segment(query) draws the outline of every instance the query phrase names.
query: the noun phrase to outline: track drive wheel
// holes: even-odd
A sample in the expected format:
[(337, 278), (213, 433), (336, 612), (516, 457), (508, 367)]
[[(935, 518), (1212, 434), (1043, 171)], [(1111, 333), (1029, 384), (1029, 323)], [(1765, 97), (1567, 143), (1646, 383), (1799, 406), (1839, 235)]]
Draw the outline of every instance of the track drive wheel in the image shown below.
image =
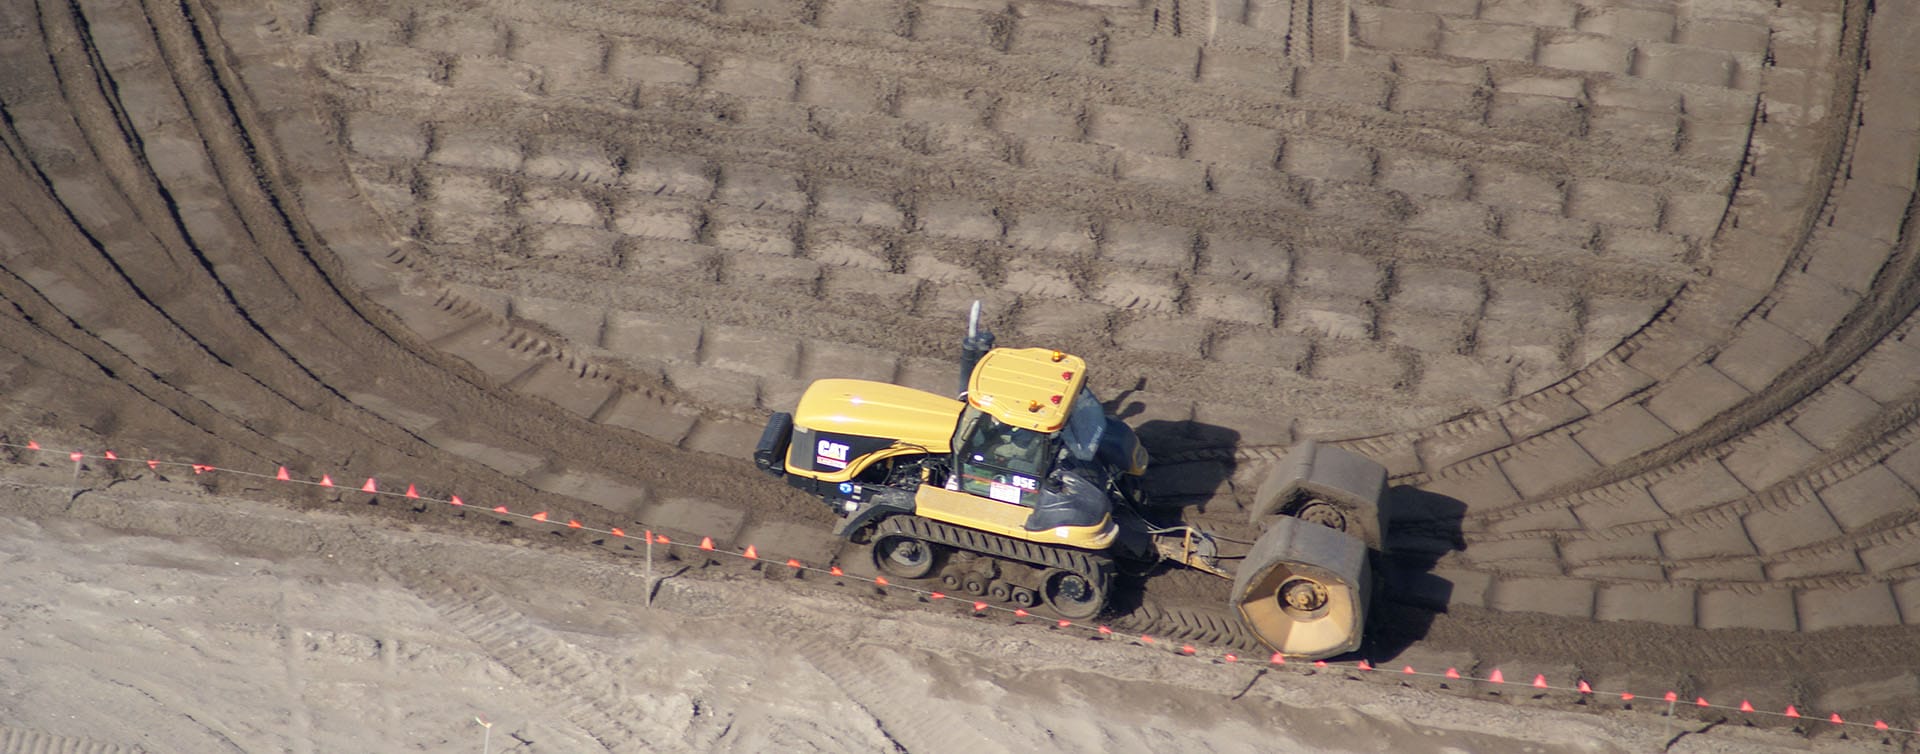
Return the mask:
[(906, 579), (921, 579), (932, 575), (938, 568), (941, 554), (938, 546), (916, 538), (897, 534), (878, 537), (872, 547), (875, 566), (888, 575)]
[(1047, 607), (1064, 618), (1075, 620), (1089, 619), (1097, 616), (1106, 604), (1106, 584), (1082, 574), (1054, 567), (1045, 573), (1041, 596)]

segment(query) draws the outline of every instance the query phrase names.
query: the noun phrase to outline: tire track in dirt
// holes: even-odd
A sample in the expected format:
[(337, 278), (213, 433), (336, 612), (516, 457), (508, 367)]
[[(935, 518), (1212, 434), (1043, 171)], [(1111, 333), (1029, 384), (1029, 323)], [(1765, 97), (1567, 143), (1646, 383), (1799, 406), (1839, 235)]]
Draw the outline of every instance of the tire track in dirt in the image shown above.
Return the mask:
[(632, 704), (611, 675), (554, 633), (530, 621), (490, 590), (456, 576), (428, 573), (402, 577), (429, 606), (444, 616), (452, 627), (481, 647), (489, 658), (501, 664), (517, 678), (553, 698), (561, 717), (580, 728), (610, 752), (643, 752), (659, 750), (681, 742), (660, 738), (658, 731), (669, 726), (659, 725), (658, 713)]
[[(1789, 376), (1715, 418), (1708, 425), (1624, 463), (1610, 465), (1593, 475), (1564, 483), (1568, 491), (1603, 485), (1712, 452), (1760, 424), (1801, 406), (1905, 322), (1920, 299), (1917, 295), (1913, 254), (1905, 251), (1895, 257), (1843, 325), (1822, 347), (1785, 372)], [(1608, 371), (1624, 368), (1624, 357), (1655, 342), (1675, 338), (1676, 316), (1691, 316), (1689, 294), (1683, 292), (1670, 310), (1616, 348), (1612, 355), (1544, 390), (1481, 413), (1432, 428), (1347, 441), (1377, 457), (1405, 458), (1413, 448), (1430, 439), (1446, 440), (1448, 435), (1474, 437), (1513, 419), (1546, 396), (1563, 397)], [(1597, 422), (1605, 413), (1597, 407), (1535, 436), (1520, 437), (1480, 454), (1467, 454), (1449, 462), (1450, 466), (1422, 468), (1418, 461), (1396, 470), (1395, 481), (1417, 485), (1462, 472), (1468, 462), (1505, 461), (1526, 455), (1535, 446), (1570, 435)], [(1175, 462), (1225, 459), (1269, 460), (1284, 452), (1285, 446), (1260, 446), (1231, 449), (1202, 449), (1180, 453)], [(1826, 201), (1809, 210), (1808, 217), (1830, 217), (1848, 152), (1841, 150), (1832, 152), (1833, 167), (1815, 173), (1826, 178)], [(1831, 119), (1843, 126), (1836, 138), (1840, 144), (1852, 143), (1864, 122), (1850, 115)], [(1807, 227), (1793, 246), (1795, 256), (1787, 265), (1789, 278), (1807, 253)], [(1614, 398), (1618, 406), (1660, 386), (1655, 383)], [(1752, 308), (1763, 313), (1781, 295), (1778, 286)], [(1849, 114), (1861, 107), (1861, 91), (1846, 87)], [(1504, 509), (1487, 514), (1493, 520), (1536, 510)], [(1857, 28), (1849, 39), (1856, 58), (1865, 33)], [(1703, 346), (1706, 359), (1718, 351), (1717, 343)]]
[[(346, 436), (365, 434), (377, 427), (381, 428), (375, 435), (384, 435), (401, 448), (412, 444), (413, 448), (403, 452), (407, 455), (419, 458), (421, 453), (419, 438), (410, 432), (403, 431), (397, 435), (392, 430), (400, 428), (389, 422), (383, 426), (379, 423), (368, 424), (365, 420), (371, 416), (357, 409), (340, 410), (342, 403), (334, 402), (335, 408), (327, 412), (350, 419), (355, 426), (351, 429), (347, 429), (343, 436), (329, 443), (308, 444), (310, 449), (316, 445), (332, 445), (339, 448), (351, 448), (365, 441), (362, 440), (347, 440)], [(244, 321), (253, 323), (242, 327), (249, 327), (258, 332), (266, 332), (259, 329), (265, 327), (287, 332), (300, 333), (311, 336), (321, 334), (314, 332), (309, 325), (284, 323), (284, 317), (289, 313), (285, 307), (274, 304), (263, 305), (255, 298), (243, 295), (234, 306), (243, 308), (236, 311), (241, 320), (233, 320), (231, 313), (223, 316), (228, 316), (230, 321)], [(352, 378), (342, 379), (339, 372), (341, 360), (335, 354), (351, 353), (355, 352), (365, 354), (368, 349), (363, 345), (334, 348), (331, 354), (319, 355), (317, 359), (311, 338), (295, 340), (295, 347), (305, 351), (305, 355), (293, 358), (291, 366), (295, 369), (306, 370), (302, 364), (318, 361), (328, 371), (333, 373), (324, 377), (332, 381), (336, 387), (328, 391), (338, 400), (341, 389), (351, 389), (351, 385), (358, 380)], [(284, 221), (275, 221), (270, 218), (256, 218), (247, 234), (258, 239), (263, 239), (273, 234), (275, 227), (283, 230), (287, 227)], [(255, 376), (266, 376), (274, 374), (285, 374), (282, 366), (266, 365), (249, 362), (241, 363), (253, 363), (241, 375), (243, 380)], [(223, 263), (228, 274), (237, 273), (248, 276), (245, 265), (256, 262), (245, 257), (237, 257)], [(529, 493), (523, 485), (516, 484), (509, 486), (503, 486), (499, 496), (504, 498), (509, 496), (524, 497)], [(301, 414), (311, 415), (318, 407), (315, 402), (323, 406), (328, 401), (309, 398), (300, 409)], [(251, 411), (257, 415), (288, 415), (285, 408), (262, 407)], [(352, 318), (343, 319), (325, 314), (328, 307), (323, 305), (315, 311), (321, 321), (350, 322)], [(292, 294), (288, 300), (296, 300), (300, 297), (298, 291), (303, 287), (298, 284), (289, 284), (288, 293)], [(416, 383), (425, 386), (445, 381), (444, 375), (438, 375), (436, 379), (420, 380)], [(226, 287), (215, 275), (211, 281), (211, 285), (222, 286), (223, 293), (231, 293), (237, 289)], [(618, 449), (629, 442), (603, 443), (594, 447)], [(304, 454), (294, 452), (278, 453), (283, 461)], [(469, 480), (476, 477), (485, 478), (488, 474), (471, 472), (461, 475)], [(137, 295), (123, 296), (116, 300), (138, 301), (145, 297)], [(521, 426), (538, 426), (539, 422), (527, 422), (522, 420), (511, 422)], [(286, 278), (278, 272), (270, 272), (268, 279), (281, 280)], [(270, 348), (270, 352), (277, 352), (284, 355), (293, 353), (275, 346)], [(543, 445), (551, 446), (565, 444), (550, 442), (530, 442), (537, 447)], [(208, 138), (207, 143), (217, 146), (222, 142), (219, 138)], [(317, 290), (324, 291), (332, 289), (323, 281)], [(431, 395), (432, 391), (415, 391), (416, 396)], [(229, 325), (213, 325), (212, 330), (217, 331)], [(235, 207), (245, 207), (245, 202), (232, 202)], [(233, 179), (244, 187), (244, 181), (237, 176)], [(610, 466), (628, 466), (633, 464), (606, 464)], [(470, 386), (466, 392), (471, 395), (475, 392)], [(351, 327), (341, 335), (351, 335)], [(388, 349), (398, 343), (388, 341)], [(496, 401), (487, 401), (483, 405), (494, 405)], [(128, 250), (123, 247), (117, 251), (125, 254)], [(324, 304), (324, 295), (316, 302)], [(401, 384), (414, 384), (416, 381), (407, 381)], [(174, 370), (161, 369), (163, 374)], [(631, 453), (621, 453), (630, 457), (636, 455)], [(214, 269), (222, 269), (221, 265), (215, 265)], [(256, 209), (260, 206), (257, 201), (254, 205)], [(246, 278), (257, 282), (258, 278)], [(444, 396), (446, 391), (440, 391), (440, 395)], [(176, 29), (176, 36), (182, 33)], [(309, 375), (316, 374), (312, 372), (304, 372)], [(294, 266), (298, 267), (298, 257)], [(469, 401), (469, 405), (474, 405), (474, 401)], [(387, 455), (383, 452), (374, 455)], [(225, 296), (217, 296), (214, 298), (225, 298)], [(86, 108), (74, 108), (82, 111)], [(476, 482), (465, 482), (472, 485)], [(442, 412), (448, 414), (458, 412)], [(247, 175), (251, 175), (250, 168)], [(315, 290), (309, 286), (308, 290)]]
[[(1249, 211), (1220, 212), (1222, 217), (1235, 217), (1258, 218), (1265, 217), (1273, 213), (1260, 211), (1260, 208), (1247, 207), (1249, 208), (1234, 207), (1235, 210), (1245, 209)], [(682, 131), (691, 127), (691, 123), (696, 113), (696, 107), (706, 101), (691, 96), (681, 98), (687, 101), (688, 122), (677, 124)], [(636, 117), (645, 118), (646, 114), (654, 112), (658, 109), (668, 109), (667, 104), (663, 104), (660, 108), (650, 108), (639, 116), (634, 115), (625, 111), (619, 111), (617, 120), (630, 128)], [(857, 166), (867, 164), (874, 161), (855, 158), (835, 160), (835, 162)], [(711, 131), (717, 132), (735, 127), (729, 124), (708, 124), (704, 127)], [(754, 107), (746, 109), (757, 114), (763, 106), (773, 106), (763, 102), (753, 103)], [(1550, 265), (1544, 266), (1535, 264), (1531, 269), (1559, 269), (1559, 267)], [(1145, 202), (1134, 202), (1134, 204), (1156, 205), (1166, 203), (1162, 201), (1149, 201)], [(1471, 251), (1475, 255), (1485, 255), (1485, 248), (1476, 248)], [(969, 180), (963, 188), (970, 189), (979, 182)], [(589, 120), (591, 119), (568, 117), (563, 119), (571, 123), (577, 120)], [(780, 107), (796, 110), (804, 109), (788, 105), (776, 105)], [(556, 112), (566, 112), (570, 109), (554, 107)], [(456, 106), (460, 105), (458, 101), (451, 101), (444, 104)], [(503, 104), (512, 100), (511, 96), (500, 100)], [(374, 74), (367, 74), (366, 79), (377, 78)], [(549, 104), (552, 100), (541, 100), (542, 104)], [(1619, 276), (1611, 275), (1603, 276), (1603, 278), (1614, 278)], [(734, 141), (730, 138), (724, 138), (720, 141)], [(1425, 244), (1418, 244), (1418, 248), (1425, 248)], [(750, 138), (744, 141), (758, 142)], [(1177, 96), (1180, 91), (1175, 91), (1173, 96)], [(1219, 380), (1223, 382), (1232, 382), (1232, 380)], [(660, 130), (674, 130), (671, 128), (664, 128)], [(1036, 192), (1044, 194), (1057, 192)], [(726, 34), (736, 34), (730, 31)], [(1023, 197), (1030, 200), (1032, 197)], [(789, 147), (791, 151), (795, 147)], [(356, 81), (361, 80), (356, 77)], [(1514, 274), (1523, 274), (1517, 272)]]
[(794, 650), (820, 673), (826, 677), (866, 714), (899, 754), (927, 752), (933, 754), (1005, 751), (990, 740), (977, 734), (945, 705), (903, 707), (900, 700), (915, 698), (914, 693), (895, 693), (891, 675), (869, 663), (857, 662), (848, 653), (856, 649), (821, 637), (797, 643)]
[[(728, 53), (806, 64), (831, 65), (937, 87), (978, 91), (986, 81), (1008, 93), (1050, 101), (1127, 106), (1188, 117), (1202, 117), (1278, 127), (1291, 134), (1339, 133), (1368, 146), (1412, 147), (1431, 154), (1463, 159), (1483, 159), (1489, 155), (1566, 174), (1601, 175), (1637, 182), (1674, 183), (1676, 178), (1710, 183), (1725, 180), (1704, 164), (1653, 153), (1651, 144), (1626, 145), (1631, 161), (1578, 148), (1581, 137), (1486, 124), (1465, 124), (1400, 115), (1291, 93), (1295, 83), (1285, 74), (1269, 92), (1239, 87), (1228, 93), (1209, 85), (1167, 86), (1128, 69), (1099, 65), (1078, 45), (1032, 46), (1017, 54), (983, 47), (951, 47), (914, 39), (845, 34), (819, 27), (758, 25), (742, 18), (672, 3), (646, 3), (621, 8), (625, 23), (647, 30), (632, 38), (666, 51), (691, 53), (694, 58), (714, 58)], [(501, 15), (524, 24), (563, 25), (579, 30), (606, 30), (605, 9), (564, 2), (537, 17), (509, 7)], [(1114, 8), (1118, 23), (1102, 33), (1116, 38), (1136, 35), (1127, 26), (1142, 16)], [(1059, 10), (1042, 6), (1028, 11), (1039, 26)], [(1283, 107), (1288, 117), (1274, 116)]]
[[(1425, 439), (1485, 434), (1488, 428), (1513, 423), (1523, 426), (1540, 423), (1523, 415), (1531, 410), (1548, 416), (1565, 411), (1547, 406), (1594, 382), (1604, 387), (1619, 380), (1607, 372), (1634, 371), (1625, 361), (1638, 350), (1713, 334), (1721, 338), (1700, 343), (1701, 359), (1709, 358), (1728, 342), (1737, 319), (1712, 310), (1714, 293), (1709, 289), (1702, 294), (1684, 290), (1660, 317), (1621, 344), (1606, 358), (1548, 388), (1484, 412), (1432, 428), (1352, 440), (1353, 445), (1367, 447), (1382, 455), (1405, 457)], [(1849, 2), (1846, 6), (1848, 33), (1840, 39), (1834, 110), (1845, 115), (1826, 119), (1830, 132), (1814, 155), (1822, 161), (1811, 177), (1822, 200), (1807, 208), (1803, 218), (1796, 221), (1784, 274), (1771, 280), (1772, 288), (1749, 311), (1761, 310), (1781, 292), (1781, 283), (1800, 269), (1816, 219), (1833, 216), (1836, 193), (1850, 172), (1848, 147), (1866, 123), (1859, 115), (1863, 104), (1859, 81), (1865, 69), (1867, 5)], [(1911, 258), (1902, 273), (1883, 277), (1868, 288), (1869, 297), (1845, 320), (1850, 327), (1827, 342), (1828, 348), (1839, 346), (1837, 355), (1817, 350), (1804, 361), (1825, 370), (1842, 369), (1877, 341), (1913, 307)], [(1770, 407), (1777, 410), (1805, 393), (1805, 380), (1791, 388), (1743, 403), (1734, 411), (1720, 415), (1693, 448), (1714, 444), (1711, 437), (1764, 419)], [(1428, 468), (1416, 461), (1396, 470), (1397, 480), (1419, 485), (1447, 474), (1448, 468)], [(1603, 412), (1597, 407), (1547, 427), (1557, 436), (1590, 424)], [(1671, 375), (1637, 375), (1649, 384), (1612, 397), (1612, 406), (1658, 388), (1660, 379)], [(1509, 458), (1533, 437), (1502, 445), (1490, 453), (1470, 455), (1450, 463), (1455, 465), (1503, 453)], [(1714, 245), (1718, 247), (1739, 227), (1737, 212), (1730, 210), (1732, 222), (1724, 223)], [(1750, 141), (1742, 175), (1753, 171), (1757, 147), (1776, 145)], [(1891, 109), (1898, 110), (1901, 92), (1889, 92)], [(1705, 333), (1689, 333), (1693, 328), (1707, 328)], [(1733, 187), (1737, 200), (1742, 185)], [(1719, 249), (1722, 255), (1739, 249)], [(1767, 101), (1763, 84), (1761, 102)]]
[(139, 747), (127, 747), (80, 738), (67, 737), (35, 730), (30, 730), (7, 726), (0, 726), (0, 754), (139, 754), (147, 750)]
[(278, 622), (276, 639), (280, 645), (280, 656), (287, 692), (286, 702), (291, 724), (287, 737), (293, 754), (312, 754), (314, 741), (313, 718), (306, 698), (306, 679), (303, 667), (305, 659), (304, 646), (298, 637), (303, 631), (292, 619), (287, 595), (281, 594), (275, 606)]
[[(780, 165), (833, 165), (829, 173), (876, 185), (937, 187), (940, 195), (988, 199), (1004, 206), (1059, 208), (1114, 218), (1137, 218), (1216, 231), (1250, 232), (1311, 246), (1353, 249), (1406, 262), (1430, 261), (1469, 268), (1498, 269), (1506, 276), (1604, 290), (1626, 287), (1671, 289), (1686, 278), (1652, 273), (1643, 265), (1588, 259), (1567, 259), (1579, 269), (1537, 264), (1538, 251), (1501, 239), (1482, 239), (1470, 245), (1450, 238), (1417, 235), (1397, 224), (1364, 227), (1274, 200), (1285, 198), (1277, 193), (1255, 199), (1165, 188), (1149, 182), (1121, 181), (1089, 191), (1086, 176), (981, 159), (957, 162), (946, 156), (888, 148), (894, 139), (816, 139), (773, 126), (713, 121), (712, 110), (740, 97), (665, 95), (644, 110), (548, 97), (543, 110), (567, 112), (567, 129), (596, 133), (622, 132), (627, 140), (715, 157), (764, 161)], [(469, 108), (515, 121), (507, 105), (524, 104), (523, 96), (462, 91), (460, 97), (435, 97), (441, 113)], [(386, 89), (403, 96), (420, 94), (406, 86), (377, 76), (335, 72), (335, 76), (353, 82), (355, 101)], [(820, 108), (799, 102), (749, 100), (757, 106), (785, 109), (797, 120)], [(1004, 78), (1027, 80), (1052, 79), (1038, 68), (1004, 73)], [(872, 120), (880, 133), (890, 132), (886, 113), (847, 115)], [(1476, 145), (1448, 158), (1487, 158), (1491, 149)], [(1160, 100), (1181, 98), (1178, 89), (1153, 95)], [(391, 102), (401, 107), (421, 107), (420, 99)], [(1342, 126), (1315, 126), (1314, 132), (1340, 131)], [(1542, 150), (1555, 155), (1587, 149)], [(1408, 144), (1431, 144), (1431, 140), (1415, 137)], [(1671, 156), (1648, 164), (1672, 165)], [(1116, 84), (1104, 81), (1096, 88), (1111, 89)], [(1609, 164), (1622, 164), (1616, 155), (1608, 157)], [(637, 120), (652, 127), (632, 129)]]

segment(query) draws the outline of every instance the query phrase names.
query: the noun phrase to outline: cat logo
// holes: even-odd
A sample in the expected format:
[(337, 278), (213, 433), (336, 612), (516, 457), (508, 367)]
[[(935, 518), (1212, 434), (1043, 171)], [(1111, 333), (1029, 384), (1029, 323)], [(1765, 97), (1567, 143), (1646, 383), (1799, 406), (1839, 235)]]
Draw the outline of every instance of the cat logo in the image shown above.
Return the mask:
[(848, 457), (850, 450), (850, 445), (823, 439), (817, 442), (815, 464), (816, 468), (843, 469), (847, 466)]

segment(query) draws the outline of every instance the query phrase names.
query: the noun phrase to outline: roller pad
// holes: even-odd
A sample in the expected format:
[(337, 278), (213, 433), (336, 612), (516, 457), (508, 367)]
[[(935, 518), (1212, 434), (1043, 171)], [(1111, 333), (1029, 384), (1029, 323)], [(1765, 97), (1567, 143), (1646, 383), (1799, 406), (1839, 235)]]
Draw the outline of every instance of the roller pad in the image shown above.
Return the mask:
[(1386, 515), (1380, 504), (1385, 492), (1387, 475), (1384, 466), (1358, 453), (1310, 440), (1297, 444), (1274, 468), (1260, 486), (1249, 513), (1250, 521), (1257, 524), (1273, 513), (1293, 513), (1297, 504), (1310, 497), (1336, 505), (1349, 520), (1349, 531), (1374, 548), (1380, 547), (1380, 535), (1387, 529)]

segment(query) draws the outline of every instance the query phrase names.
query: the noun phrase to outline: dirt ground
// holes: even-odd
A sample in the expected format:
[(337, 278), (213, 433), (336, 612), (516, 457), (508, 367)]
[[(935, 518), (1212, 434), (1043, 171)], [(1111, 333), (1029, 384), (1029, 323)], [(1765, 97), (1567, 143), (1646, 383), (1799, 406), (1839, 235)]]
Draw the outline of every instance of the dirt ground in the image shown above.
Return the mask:
[[(1055, 748), (1399, 751), (1908, 750), (1920, 717), (1920, 232), (1920, 12), (1905, 4), (1842, 0), (1297, 0), (1197, 3), (1022, 0), (714, 0), (381, 3), (358, 0), (81, 0), (0, 5), (0, 531), (11, 566), (0, 575), (0, 752), (474, 750), (590, 750)], [(1199, 658), (1086, 637), (724, 565), (674, 572), (650, 610), (632, 548), (443, 506), (354, 494), (359, 479), (636, 531), (861, 571), (865, 553), (831, 538), (826, 507), (754, 472), (746, 459), (764, 421), (820, 377), (858, 377), (951, 392), (960, 312), (982, 300), (1003, 344), (1059, 346), (1089, 358), (1092, 383), (1155, 454), (1150, 491), (1204, 527), (1243, 534), (1251, 484), (1297, 439), (1334, 441), (1388, 466), (1393, 515), (1368, 642), (1351, 662), (1550, 679), (1759, 709), (1661, 711), (1432, 679), (1258, 670), (1208, 659), (1238, 648), (1219, 582), (1174, 572), (1129, 583), (1107, 618), (1119, 632), (1194, 643)], [(207, 475), (103, 459), (107, 452), (229, 469)], [(278, 469), (336, 489), (291, 491), (263, 476)], [(1816, 721), (1885, 719), (1896, 733)]]
[(1420, 680), (1407, 683), (1353, 680), (1349, 675), (1237, 667), (1116, 641), (1092, 642), (1038, 625), (1006, 628), (944, 611), (904, 609), (825, 582), (798, 587), (739, 568), (674, 573), (670, 563), (650, 608), (644, 564), (630, 558), (585, 555), (522, 539), (495, 541), (364, 519), (339, 510), (297, 512), (245, 499), (210, 497), (183, 485), (129, 482), (76, 495), (56, 474), (36, 469), (7, 486), (10, 516), (0, 528), (8, 565), (0, 585), (8, 640), (0, 653), (7, 719), (0, 735), (5, 751), (587, 751), (1025, 751), (1384, 751), (1409, 752), (1650, 751), (1728, 752), (1889, 750), (1873, 740), (1802, 740), (1794, 735), (1614, 709), (1600, 712), (1535, 700), (1502, 701)]

